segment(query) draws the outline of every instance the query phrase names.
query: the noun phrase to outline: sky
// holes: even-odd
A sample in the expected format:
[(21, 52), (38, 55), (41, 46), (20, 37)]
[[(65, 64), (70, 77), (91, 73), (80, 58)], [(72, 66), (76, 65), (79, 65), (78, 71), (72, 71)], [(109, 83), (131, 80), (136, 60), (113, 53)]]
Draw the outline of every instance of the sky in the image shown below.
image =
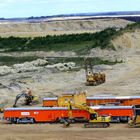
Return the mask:
[(17, 17), (21, 17), (42, 16), (55, 15), (62, 14), (81, 13), (85, 13), (104, 12), (125, 11), (140, 11), (140, 0), (0, 0), (0, 17), (8, 18)]

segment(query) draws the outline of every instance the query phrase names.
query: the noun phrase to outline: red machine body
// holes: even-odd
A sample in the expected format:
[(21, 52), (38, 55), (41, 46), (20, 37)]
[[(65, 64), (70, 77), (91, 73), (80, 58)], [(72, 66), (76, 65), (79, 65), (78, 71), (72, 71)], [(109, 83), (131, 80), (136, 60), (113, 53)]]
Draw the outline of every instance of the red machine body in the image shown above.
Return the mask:
[(140, 96), (96, 96), (98, 97), (94, 96), (96, 97), (87, 97), (86, 100), (87, 105), (91, 106), (94, 105), (110, 105), (125, 106), (129, 106), (136, 105), (140, 104)]
[[(4, 119), (8, 120), (10, 122), (15, 123), (22, 122), (24, 120), (26, 123), (26, 120), (32, 123), (37, 122), (56, 122), (60, 119), (68, 118), (68, 109), (65, 107), (51, 107), (53, 108), (47, 107), (38, 107), (36, 108), (8, 108), (4, 110)], [(82, 119), (88, 120), (89, 118), (89, 113), (83, 110), (74, 109), (72, 110), (73, 118), (78, 119)]]
[[(67, 107), (37, 107), (35, 108), (6, 108), (4, 111), (4, 119), (10, 122), (11, 123), (31, 123), (48, 122), (57, 122), (61, 120), (59, 119), (67, 119), (68, 117), (68, 111)], [(91, 108), (98, 112), (98, 113), (100, 116), (107, 115), (111, 116), (111, 118), (112, 122), (116, 122), (127, 121), (130, 119), (128, 118), (132, 118), (133, 114), (132, 106), (92, 106)], [(75, 109), (75, 107), (72, 111), (72, 116), (74, 120), (81, 120), (88, 121), (89, 119), (90, 113), (84, 110)]]

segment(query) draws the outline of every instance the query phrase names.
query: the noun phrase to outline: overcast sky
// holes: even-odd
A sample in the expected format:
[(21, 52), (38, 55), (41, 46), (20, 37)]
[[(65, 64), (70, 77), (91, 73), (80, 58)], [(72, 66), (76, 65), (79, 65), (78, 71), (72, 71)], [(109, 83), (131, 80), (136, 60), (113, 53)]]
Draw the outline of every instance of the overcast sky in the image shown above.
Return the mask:
[(140, 0), (0, 0), (0, 17), (6, 17), (4, 18), (11, 17), (21, 17), (40, 16), (54, 15), (61, 14), (79, 13), (98, 12), (102, 12), (121, 11), (140, 11)]

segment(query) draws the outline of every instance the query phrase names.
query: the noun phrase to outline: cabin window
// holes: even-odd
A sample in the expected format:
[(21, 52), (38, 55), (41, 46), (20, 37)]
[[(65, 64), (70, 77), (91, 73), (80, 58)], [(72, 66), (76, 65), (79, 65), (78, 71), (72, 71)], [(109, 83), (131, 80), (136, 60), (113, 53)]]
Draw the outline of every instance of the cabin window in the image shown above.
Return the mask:
[(97, 119), (97, 114), (95, 113), (91, 114), (90, 115), (90, 119), (92, 120)]
[(66, 99), (65, 97), (65, 103), (69, 102), (68, 101), (67, 97)]
[(70, 97), (70, 102), (73, 103), (73, 99), (71, 98)]

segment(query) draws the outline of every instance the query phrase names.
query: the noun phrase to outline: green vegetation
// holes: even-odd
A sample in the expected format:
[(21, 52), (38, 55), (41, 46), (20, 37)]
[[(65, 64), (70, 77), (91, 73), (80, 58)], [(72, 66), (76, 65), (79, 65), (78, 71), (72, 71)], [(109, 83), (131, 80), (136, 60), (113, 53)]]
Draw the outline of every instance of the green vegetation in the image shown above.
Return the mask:
[(0, 64), (3, 65), (10, 65), (8, 66), (19, 63), (23, 63), (27, 61), (29, 62), (37, 59), (39, 57), (33, 56), (29, 56), (21, 57), (7, 56), (0, 56), (0, 61), (1, 63)]
[[(77, 66), (84, 66), (85, 65), (84, 62), (85, 58), (83, 57), (70, 57), (72, 58), (67, 57), (63, 58), (59, 57), (55, 58), (53, 58), (49, 59), (49, 63), (53, 64), (60, 63), (75, 62)], [(90, 60), (91, 60), (93, 65), (101, 65), (99, 64), (113, 65), (117, 63), (122, 63), (122, 61), (117, 61), (116, 59), (116, 61), (102, 60), (101, 58), (95, 57), (97, 58), (90, 58)]]
[(122, 30), (127, 31), (129, 31), (127, 30), (132, 31), (139, 28), (140, 30), (140, 22), (135, 22), (137, 23), (129, 24)]
[(51, 51), (74, 51), (81, 54), (87, 52), (92, 48), (100, 47), (102, 49), (108, 48), (112, 48), (113, 50), (113, 47), (110, 42), (111, 37), (116, 33), (116, 29), (112, 28), (108, 28), (100, 32), (94, 33), (73, 34), (69, 35), (61, 35), (55, 36), (57, 35), (51, 36), (42, 37), (28, 38), (11, 37), (7, 38), (0, 38), (0, 49), (4, 49), (6, 51), (34, 51), (38, 50)]
[(133, 31), (135, 29), (140, 28), (140, 23), (135, 23), (129, 25), (123, 29), (117, 30), (114, 28), (108, 28), (100, 32), (94, 33), (73, 34), (67, 35), (58, 35), (42, 37), (28, 38), (13, 37), (3, 38), (0, 37), (0, 49), (4, 50), (5, 51), (35, 51), (39, 50), (48, 51), (73, 51), (79, 54), (85, 54), (89, 52), (90, 50), (90, 49), (98, 47), (102, 49), (115, 49), (113, 45), (110, 40), (117, 36), (124, 33), (125, 32), (129, 31)]
[[(0, 65), (7, 65), (9, 66), (19, 63), (29, 62), (37, 59), (41, 57), (33, 56), (26, 56), (22, 57), (6, 56), (0, 56)], [(82, 57), (62, 57), (64, 58), (60, 57), (55, 57), (53, 58), (48, 58), (48, 60), (49, 64), (64, 63), (71, 62), (75, 62), (77, 66), (84, 66), (84, 59), (86, 58)], [(99, 64), (113, 65), (117, 63), (122, 63), (122, 61), (117, 61), (117, 60), (115, 61), (103, 60), (97, 57), (98, 58), (91, 58), (93, 65), (101, 65)]]
[(140, 22), (135, 22), (137, 23), (129, 24), (124, 28), (123, 28), (116, 32), (116, 34), (112, 37), (115, 37), (123, 34), (124, 33), (129, 32), (133, 32), (137, 29), (140, 29)]

